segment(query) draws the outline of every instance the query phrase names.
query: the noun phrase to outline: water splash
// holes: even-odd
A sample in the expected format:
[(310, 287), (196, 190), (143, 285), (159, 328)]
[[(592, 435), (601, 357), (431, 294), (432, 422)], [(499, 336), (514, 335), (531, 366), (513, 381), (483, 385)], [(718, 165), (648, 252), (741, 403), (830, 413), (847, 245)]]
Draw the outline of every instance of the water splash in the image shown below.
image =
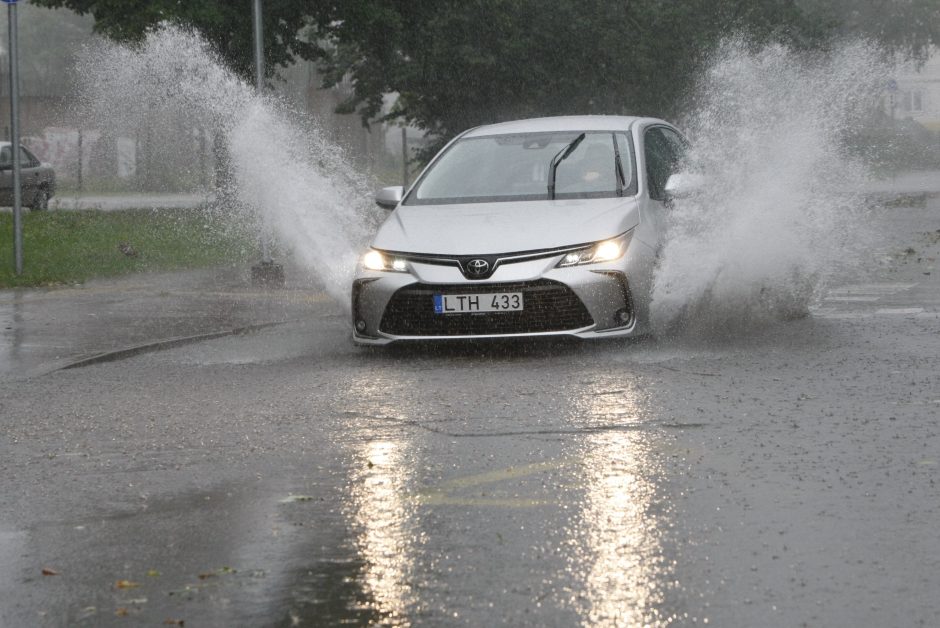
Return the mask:
[(78, 63), (81, 108), (86, 120), (111, 133), (134, 133), (145, 127), (152, 142), (151, 152), (159, 160), (180, 160), (179, 144), (170, 140), (198, 129), (206, 130), (221, 141), (231, 162), (232, 180), (222, 192), (219, 211), (228, 212), (236, 222), (265, 224), (282, 247), (322, 282), (329, 293), (341, 303), (345, 303), (358, 252), (367, 242), (379, 217), (371, 202), (368, 182), (353, 168), (340, 148), (326, 139), (322, 130), (271, 94), (262, 96), (223, 65), (199, 34), (169, 24), (149, 34), (141, 44), (132, 47), (101, 40), (83, 50)]
[(833, 272), (858, 263), (867, 240), (863, 190), (868, 177), (865, 166), (845, 152), (843, 138), (869, 115), (889, 72), (878, 49), (863, 42), (846, 43), (823, 57), (798, 53), (778, 44), (754, 51), (742, 40), (732, 40), (717, 51), (693, 98), (693, 112), (683, 124), (694, 144), (688, 168), (705, 175), (706, 185), (690, 198), (677, 200), (669, 215), (669, 235), (654, 282), (652, 319), (661, 334), (691, 327), (696, 331), (732, 331), (778, 319), (805, 315), (809, 305)]

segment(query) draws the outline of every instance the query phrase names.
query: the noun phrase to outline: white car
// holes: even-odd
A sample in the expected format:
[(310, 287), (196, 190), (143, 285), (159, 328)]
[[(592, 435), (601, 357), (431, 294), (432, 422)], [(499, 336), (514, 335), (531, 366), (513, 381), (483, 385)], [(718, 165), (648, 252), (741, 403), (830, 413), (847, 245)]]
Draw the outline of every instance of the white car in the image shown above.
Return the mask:
[(673, 126), (659, 119), (612, 116), (578, 116), (523, 120), (473, 128), (456, 137), (431, 161), (405, 195), (401, 187), (383, 188), (375, 198), (379, 205), (393, 210), (363, 257), (352, 287), (353, 339), (360, 344), (381, 345), (397, 341), (566, 335), (586, 339), (632, 336), (648, 332), (652, 273), (663, 239), (669, 194), (683, 195), (682, 175), (674, 176), (687, 142)]

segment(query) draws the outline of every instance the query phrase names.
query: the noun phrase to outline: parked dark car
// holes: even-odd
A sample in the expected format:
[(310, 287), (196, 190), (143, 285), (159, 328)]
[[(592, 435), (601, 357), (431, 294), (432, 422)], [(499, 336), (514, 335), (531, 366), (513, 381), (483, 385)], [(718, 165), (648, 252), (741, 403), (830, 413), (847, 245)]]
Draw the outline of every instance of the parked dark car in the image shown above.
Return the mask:
[[(21, 178), (21, 197), (23, 206), (36, 210), (47, 210), (50, 198), (55, 194), (55, 172), (51, 166), (43, 163), (25, 147), (20, 146)], [(13, 206), (13, 162), (11, 146), (11, 142), (0, 142), (0, 206)]]

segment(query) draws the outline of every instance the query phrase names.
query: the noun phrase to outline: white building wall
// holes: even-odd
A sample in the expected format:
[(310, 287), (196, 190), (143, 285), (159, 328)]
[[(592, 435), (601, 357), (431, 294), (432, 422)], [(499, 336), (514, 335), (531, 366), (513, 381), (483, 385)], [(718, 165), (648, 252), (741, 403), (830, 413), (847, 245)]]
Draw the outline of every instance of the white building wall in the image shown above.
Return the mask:
[(900, 72), (897, 78), (897, 92), (895, 96), (894, 115), (897, 119), (912, 119), (927, 128), (934, 131), (940, 131), (940, 50), (935, 49), (930, 59), (919, 69), (909, 66)]

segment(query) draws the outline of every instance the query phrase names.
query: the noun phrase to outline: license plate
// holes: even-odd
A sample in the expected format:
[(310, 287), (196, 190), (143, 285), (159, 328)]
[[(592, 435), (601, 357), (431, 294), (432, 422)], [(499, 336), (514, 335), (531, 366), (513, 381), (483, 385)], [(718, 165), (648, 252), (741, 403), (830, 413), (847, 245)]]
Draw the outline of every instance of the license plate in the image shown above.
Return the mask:
[(523, 311), (523, 293), (497, 293), (450, 295), (434, 295), (434, 314), (448, 314), (486, 312)]

